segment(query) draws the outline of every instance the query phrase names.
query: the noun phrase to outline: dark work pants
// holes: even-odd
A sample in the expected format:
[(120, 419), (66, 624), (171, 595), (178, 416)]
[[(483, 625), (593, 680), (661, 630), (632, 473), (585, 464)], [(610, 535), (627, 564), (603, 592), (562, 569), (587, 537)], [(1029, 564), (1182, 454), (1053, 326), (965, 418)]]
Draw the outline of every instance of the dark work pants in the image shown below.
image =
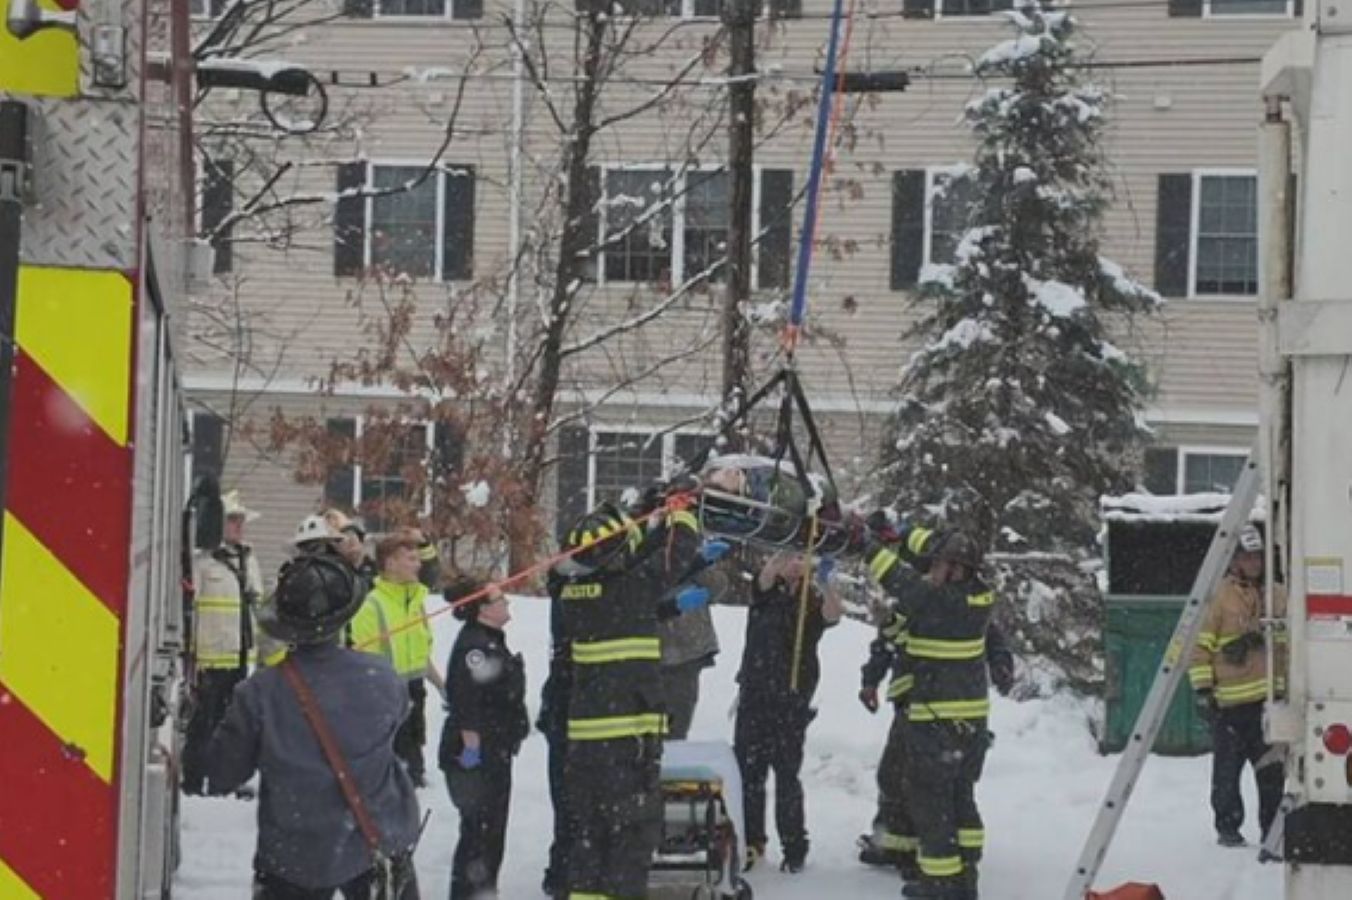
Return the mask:
[(908, 761), (905, 789), (919, 840), (918, 864), (922, 878), (927, 881), (946, 882), (965, 877), (975, 879), (975, 864), (980, 858), (984, 841), (983, 825), (975, 800), (975, 787), (980, 778), (989, 741), (985, 719), (907, 723), (906, 734)]
[(183, 792), (190, 794), (200, 794), (204, 791), (209, 743), (216, 728), (224, 718), (231, 702), (235, 686), (245, 679), (247, 672), (243, 669), (202, 669), (197, 672), (197, 682), (194, 689), (192, 713), (186, 728), (181, 762)]
[(411, 703), (409, 714), (396, 733), (394, 741), (394, 749), (396, 754), (404, 763), (410, 775), (416, 779), (425, 778), (425, 767), (423, 755), (423, 747), (426, 741), (425, 699), (427, 694), (425, 682), (422, 678), (408, 681), (408, 691)]
[(504, 853), (512, 782), (512, 757), (495, 754), (473, 770), (465, 770), (455, 765), (446, 774), (450, 796), (460, 815), (460, 836), (454, 853), (450, 894), (451, 900), (471, 900), (486, 892), (494, 892)]
[(649, 869), (661, 836), (663, 810), (660, 789), (661, 740), (655, 736), (595, 741), (569, 741), (566, 775), (569, 808), (573, 818), (573, 839), (569, 856), (568, 886), (572, 894), (587, 894), (623, 898), (647, 897)]
[(1246, 762), (1253, 767), (1259, 799), (1259, 820), (1262, 836), (1266, 837), (1277, 812), (1284, 784), (1284, 767), (1282, 759), (1264, 739), (1262, 720), (1262, 702), (1256, 702), (1217, 710), (1213, 724), (1213, 758), (1211, 796), (1215, 825), (1218, 832), (1238, 831), (1244, 822), (1245, 811), (1240, 789), (1240, 779)]
[(741, 772), (747, 845), (765, 846), (766, 840), (766, 783), (771, 769), (775, 779), (775, 818), (784, 856), (801, 859), (807, 854), (809, 843), (805, 822), (804, 793), (799, 776), (803, 761), (806, 729), (814, 713), (802, 698), (779, 695), (760, 696), (743, 694), (739, 702), (734, 737), (734, 749)]
[(568, 691), (567, 678), (552, 672), (542, 691), (542, 709), (537, 725), (548, 743), (548, 781), (553, 814), (553, 833), (545, 879), (547, 885), (561, 890), (567, 887), (568, 856), (573, 838), (566, 788)]
[(907, 739), (906, 707), (894, 706), (894, 716), (877, 770), (878, 804), (874, 824), (874, 839), (882, 849), (913, 855), (917, 849), (916, 832), (910, 814), (906, 793)]
[(689, 732), (699, 697), (701, 673), (709, 664), (707, 657), (671, 666), (664, 665), (661, 669), (664, 702), (668, 718), (667, 740), (685, 740)]
[(252, 895), (253, 900), (330, 900), (336, 892), (344, 900), (420, 900), (419, 888), (411, 854), (394, 858), (391, 862), (394, 879), (394, 896), (387, 896), (377, 884), (374, 872), (367, 872), (341, 885), (327, 888), (306, 888), (291, 883), (275, 875), (255, 871)]

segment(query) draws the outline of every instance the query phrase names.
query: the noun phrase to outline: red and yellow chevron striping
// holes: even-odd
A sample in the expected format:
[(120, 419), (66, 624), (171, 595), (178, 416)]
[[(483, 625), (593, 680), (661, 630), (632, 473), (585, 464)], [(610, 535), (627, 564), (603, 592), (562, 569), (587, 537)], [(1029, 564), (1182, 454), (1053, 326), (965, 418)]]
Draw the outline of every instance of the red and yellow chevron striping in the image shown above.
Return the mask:
[[(60, 29), (49, 28), (21, 40), (10, 33), (8, 28), (0, 26), (0, 92), (63, 97), (75, 96), (79, 90), (79, 50), (76, 35)], [(79, 0), (39, 0), (39, 7), (51, 11), (76, 10)], [(8, 0), (0, 1), (0, 11), (10, 6)]]
[(0, 565), (0, 732), (5, 742), (0, 769), (0, 897), (101, 898), (114, 895), (118, 804), (117, 782), (124, 614), (127, 598), (132, 462), (128, 439), (132, 387), (133, 284), (121, 273), (26, 267), (19, 272), (15, 329), (16, 352), (11, 385), (10, 443)]

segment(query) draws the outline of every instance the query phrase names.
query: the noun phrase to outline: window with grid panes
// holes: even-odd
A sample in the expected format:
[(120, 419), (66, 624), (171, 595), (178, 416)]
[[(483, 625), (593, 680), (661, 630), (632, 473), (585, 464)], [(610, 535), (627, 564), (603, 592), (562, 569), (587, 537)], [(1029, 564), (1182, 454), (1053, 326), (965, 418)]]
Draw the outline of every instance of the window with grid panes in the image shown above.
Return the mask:
[(1199, 178), (1199, 192), (1197, 197), (1195, 291), (1196, 295), (1236, 294), (1255, 295), (1258, 287), (1256, 177), (1251, 175), (1220, 176), (1204, 175)]
[(1214, 17), (1226, 16), (1285, 16), (1289, 14), (1288, 0), (1209, 0), (1208, 14)]
[(377, 15), (394, 17), (402, 16), (444, 17), (450, 0), (378, 0)]
[(671, 175), (668, 170), (608, 170), (605, 176), (605, 195), (603, 225), (606, 237), (604, 256), (604, 273), (607, 281), (622, 282), (650, 282), (667, 281), (671, 278), (672, 211), (670, 205), (640, 222), (644, 213), (666, 196)]
[(941, 15), (945, 17), (980, 16), (990, 15), (993, 11), (1009, 10), (1013, 8), (1012, 0), (940, 0)]
[(937, 264), (951, 264), (955, 262), (957, 246), (967, 229), (967, 211), (976, 186), (967, 178), (953, 184), (952, 176), (942, 172), (935, 172), (932, 176), (930, 203), (929, 262)]
[(716, 439), (714, 435), (702, 434), (679, 433), (670, 436), (672, 447), (672, 453), (668, 463), (667, 475), (672, 475), (685, 469), (703, 454), (705, 450), (713, 447)]
[(635, 489), (640, 491), (664, 475), (664, 441), (650, 432), (631, 432), (597, 431), (594, 433), (593, 504), (605, 501), (619, 501), (626, 490)]
[(1183, 494), (1216, 492), (1225, 493), (1230, 492), (1237, 481), (1247, 459), (1246, 454), (1221, 454), (1184, 452), (1183, 457)]
[[(371, 218), (368, 229), (371, 266), (394, 275), (404, 274), (417, 278), (430, 278), (436, 275), (436, 253), (441, 240), (438, 224), (438, 185), (441, 175), (433, 173), (414, 188), (371, 199)], [(416, 180), (424, 174), (426, 168), (417, 166), (376, 166), (371, 170), (372, 187), (376, 189), (396, 188)]]
[[(684, 198), (683, 232), (684, 240), (684, 262), (683, 279), (687, 280), (704, 271), (726, 255), (729, 220), (729, 179), (726, 172), (693, 172), (686, 175), (688, 188)], [(708, 281), (721, 281), (725, 269), (721, 266), (709, 276)]]
[(397, 523), (392, 514), (397, 510), (419, 512), (423, 506), (423, 489), (411, 481), (410, 475), (426, 464), (428, 453), (427, 425), (407, 425), (388, 429), (391, 444), (381, 466), (363, 465), (360, 490), (362, 512), (371, 531), (386, 531)]

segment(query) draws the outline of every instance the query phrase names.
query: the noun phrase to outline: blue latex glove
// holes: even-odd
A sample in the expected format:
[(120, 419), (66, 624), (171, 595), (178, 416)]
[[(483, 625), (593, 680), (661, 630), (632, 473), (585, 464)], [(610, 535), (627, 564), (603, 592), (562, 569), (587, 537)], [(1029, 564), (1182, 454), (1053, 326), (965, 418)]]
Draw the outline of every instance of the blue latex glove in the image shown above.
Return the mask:
[(677, 607), (683, 613), (701, 609), (708, 605), (710, 598), (710, 593), (708, 589), (700, 586), (689, 586), (680, 590), (675, 597)]
[(828, 583), (836, 567), (836, 561), (831, 558), (822, 558), (817, 561), (816, 568), (816, 579), (818, 583), (824, 585)]
[(465, 746), (457, 760), (460, 767), (466, 770), (472, 770), (480, 766), (482, 762), (482, 755), (480, 747)]
[(720, 560), (730, 551), (731, 547), (730, 543), (720, 540), (708, 540), (703, 542), (699, 551), (699, 555), (702, 561), (708, 564), (714, 563)]

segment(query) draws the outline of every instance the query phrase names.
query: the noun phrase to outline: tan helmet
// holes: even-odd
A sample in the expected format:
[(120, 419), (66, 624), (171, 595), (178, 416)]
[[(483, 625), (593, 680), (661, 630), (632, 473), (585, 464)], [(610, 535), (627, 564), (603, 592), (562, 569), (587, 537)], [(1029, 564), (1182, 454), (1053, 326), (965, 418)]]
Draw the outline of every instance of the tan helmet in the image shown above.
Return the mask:
[(1253, 553), (1262, 552), (1264, 548), (1264, 539), (1260, 530), (1253, 523), (1247, 523), (1239, 531), (1236, 552), (1248, 552)]
[(236, 489), (222, 494), (221, 499), (225, 518), (242, 518), (246, 522), (256, 521), (261, 515), (257, 512), (248, 508), (244, 505), (240, 496), (240, 492)]

